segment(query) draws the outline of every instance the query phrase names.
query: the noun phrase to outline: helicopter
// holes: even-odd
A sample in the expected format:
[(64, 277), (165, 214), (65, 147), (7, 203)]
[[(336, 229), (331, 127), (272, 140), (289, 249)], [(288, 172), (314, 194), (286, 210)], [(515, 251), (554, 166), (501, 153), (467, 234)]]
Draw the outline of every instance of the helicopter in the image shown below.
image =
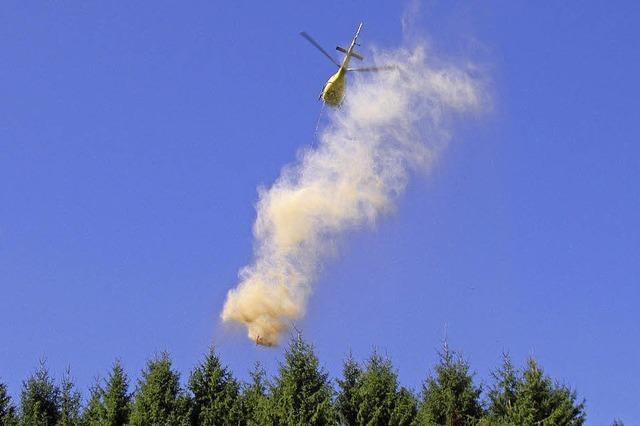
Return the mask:
[(333, 107), (339, 107), (343, 102), (346, 86), (346, 74), (353, 71), (362, 72), (368, 72), (395, 69), (393, 66), (375, 67), (350, 68), (349, 64), (352, 57), (362, 61), (364, 57), (354, 51), (355, 46), (359, 46), (357, 40), (363, 25), (362, 21), (358, 27), (354, 37), (348, 49), (338, 46), (335, 49), (345, 54), (341, 64), (339, 63), (325, 50), (306, 32), (302, 32), (299, 34), (308, 41), (329, 59), (338, 69), (328, 80), (325, 84), (319, 96), (319, 100), (322, 100), (326, 104)]

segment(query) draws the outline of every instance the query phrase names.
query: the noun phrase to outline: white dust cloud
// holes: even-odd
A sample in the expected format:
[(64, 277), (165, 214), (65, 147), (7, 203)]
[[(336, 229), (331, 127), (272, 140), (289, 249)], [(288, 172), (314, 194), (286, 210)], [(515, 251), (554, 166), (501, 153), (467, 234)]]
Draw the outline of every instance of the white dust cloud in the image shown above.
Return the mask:
[(375, 54), (375, 62), (382, 65), (394, 63), (399, 69), (362, 76), (348, 73), (349, 82), (343, 107), (329, 113), (329, 124), (319, 133), (319, 145), (306, 151), (297, 163), (286, 167), (275, 183), (267, 190), (260, 191), (254, 233), (256, 242), (254, 262), (240, 270), (238, 286), (229, 291), (221, 316), (223, 321), (235, 321), (246, 325), (250, 339), (262, 345), (275, 345), (292, 320), (302, 317), (321, 263), (330, 253), (334, 242), (345, 231), (372, 224), (382, 214), (391, 210), (395, 200), (402, 192), (412, 171), (427, 170), (449, 138), (450, 123), (453, 116), (478, 110), (482, 105), (483, 97), (478, 83), (463, 68), (442, 63), (429, 55), (423, 44), (417, 47)]

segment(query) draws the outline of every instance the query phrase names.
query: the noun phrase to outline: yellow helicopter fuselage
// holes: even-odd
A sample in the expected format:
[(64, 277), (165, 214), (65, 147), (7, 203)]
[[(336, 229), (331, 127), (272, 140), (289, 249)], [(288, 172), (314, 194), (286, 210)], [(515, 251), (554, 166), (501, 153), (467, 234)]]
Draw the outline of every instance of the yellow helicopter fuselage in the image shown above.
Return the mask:
[(319, 97), (327, 104), (334, 107), (340, 106), (344, 97), (346, 85), (346, 71), (345, 67), (340, 67), (338, 71), (331, 76), (326, 83)]

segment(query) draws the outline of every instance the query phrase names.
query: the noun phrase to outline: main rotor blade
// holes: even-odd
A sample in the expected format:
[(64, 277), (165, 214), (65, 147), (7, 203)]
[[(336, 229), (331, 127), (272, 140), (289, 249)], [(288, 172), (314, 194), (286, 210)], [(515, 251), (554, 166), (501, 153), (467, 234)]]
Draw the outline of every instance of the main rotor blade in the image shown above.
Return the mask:
[(382, 71), (393, 70), (397, 69), (397, 66), (382, 66), (380, 67), (373, 67), (353, 68), (348, 68), (347, 71), (368, 72), (377, 72)]
[(319, 50), (333, 63), (340, 68), (340, 64), (337, 63), (334, 58), (317, 43), (310, 35), (305, 32), (301, 32), (300, 35), (303, 37)]

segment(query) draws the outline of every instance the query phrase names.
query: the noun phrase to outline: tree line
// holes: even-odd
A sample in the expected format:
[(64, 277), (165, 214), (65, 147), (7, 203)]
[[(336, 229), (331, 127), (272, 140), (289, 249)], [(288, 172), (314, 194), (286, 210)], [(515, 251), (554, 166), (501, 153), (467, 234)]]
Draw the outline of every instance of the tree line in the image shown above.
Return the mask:
[(120, 362), (116, 361), (107, 377), (94, 383), (85, 402), (67, 371), (58, 383), (54, 380), (43, 362), (23, 383), (18, 405), (10, 398), (6, 385), (0, 382), (0, 426), (181, 426), (244, 425), (251, 426), (274, 425), (393, 425), (400, 426), (419, 425), (476, 426), (499, 425), (583, 425), (586, 416), (584, 400), (579, 399), (574, 390), (549, 378), (535, 359), (530, 358), (522, 368), (516, 368), (508, 355), (504, 355), (502, 365), (492, 373), (492, 382), (485, 388), (477, 384), (466, 360), (445, 344), (439, 354), (439, 361), (424, 381), (418, 394), (402, 386), (390, 359), (374, 351), (365, 363), (359, 363), (349, 354), (344, 361), (341, 377), (333, 382), (321, 365), (310, 344), (298, 335), (292, 337), (275, 377), (269, 379), (260, 364), (255, 365), (246, 384), (239, 381), (221, 361), (213, 348), (191, 372), (185, 385), (181, 385), (179, 373), (173, 369), (169, 354), (162, 353), (149, 360), (135, 386), (131, 384)]

